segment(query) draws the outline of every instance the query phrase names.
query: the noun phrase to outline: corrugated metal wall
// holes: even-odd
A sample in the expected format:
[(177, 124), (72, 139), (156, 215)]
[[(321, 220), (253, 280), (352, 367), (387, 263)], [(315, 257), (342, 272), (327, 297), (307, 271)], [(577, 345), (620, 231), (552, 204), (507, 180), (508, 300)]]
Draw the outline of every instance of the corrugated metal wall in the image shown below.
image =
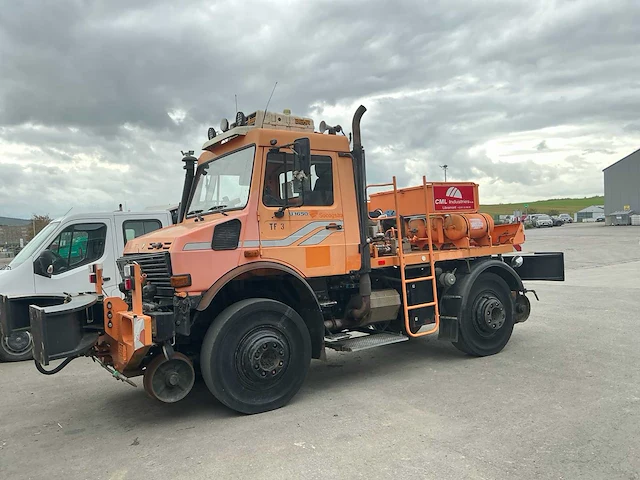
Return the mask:
[(634, 212), (640, 213), (640, 149), (624, 159), (604, 170), (605, 215), (607, 215), (613, 212), (623, 210), (624, 205), (629, 205)]

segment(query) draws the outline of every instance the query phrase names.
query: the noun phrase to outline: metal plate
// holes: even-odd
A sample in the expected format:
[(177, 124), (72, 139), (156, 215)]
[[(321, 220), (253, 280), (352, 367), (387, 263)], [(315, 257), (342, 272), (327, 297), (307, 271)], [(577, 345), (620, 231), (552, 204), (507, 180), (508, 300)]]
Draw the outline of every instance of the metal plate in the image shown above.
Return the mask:
[(327, 342), (324, 346), (339, 351), (354, 352), (381, 346), (406, 341), (410, 339), (403, 335), (387, 333), (377, 333), (348, 339), (335, 342)]

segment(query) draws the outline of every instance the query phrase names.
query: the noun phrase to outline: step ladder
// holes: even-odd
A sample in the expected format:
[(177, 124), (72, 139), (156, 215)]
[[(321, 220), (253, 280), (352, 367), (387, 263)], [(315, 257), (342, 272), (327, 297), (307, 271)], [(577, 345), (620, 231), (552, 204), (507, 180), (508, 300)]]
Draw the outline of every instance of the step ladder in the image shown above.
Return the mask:
[[(429, 209), (429, 196), (426, 178), (424, 175), (422, 183), (424, 203), (424, 209), (426, 220), (426, 227), (428, 250), (428, 261), (430, 268), (430, 275), (421, 277), (407, 279), (406, 272), (407, 265), (402, 240), (402, 225), (399, 211), (397, 181), (394, 175), (392, 183), (367, 185), (367, 188), (372, 187), (376, 187), (393, 186), (396, 222), (396, 227), (395, 232), (397, 239), (397, 255), (399, 259), (399, 267), (401, 275), (402, 301), (406, 333), (409, 337), (418, 337), (431, 334), (438, 330), (440, 321), (439, 306), (437, 300), (437, 280), (435, 276), (435, 267), (431, 225), (431, 213)], [(435, 321), (432, 328), (424, 331), (412, 332), (410, 318), (410, 312), (414, 310), (433, 306), (435, 311)], [(424, 303), (409, 305), (408, 302), (407, 285), (410, 284), (430, 281), (432, 286), (432, 292), (434, 301)], [(427, 252), (421, 252), (422, 256)]]
[(329, 337), (325, 337), (325, 347), (338, 351), (351, 352), (355, 352), (367, 349), (401, 342), (409, 340), (409, 337), (399, 334), (384, 332), (361, 335), (352, 337), (349, 333), (336, 339)]

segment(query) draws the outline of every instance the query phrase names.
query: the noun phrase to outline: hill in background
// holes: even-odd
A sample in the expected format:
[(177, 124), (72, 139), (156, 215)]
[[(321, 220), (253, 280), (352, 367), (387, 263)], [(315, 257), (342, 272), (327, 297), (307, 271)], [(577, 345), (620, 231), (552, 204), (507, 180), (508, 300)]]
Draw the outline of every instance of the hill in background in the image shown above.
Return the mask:
[(594, 205), (604, 205), (604, 196), (593, 196), (595, 197), (577, 198), (551, 199), (542, 201), (527, 202), (503, 204), (481, 205), (480, 211), (492, 215), (506, 215), (513, 214), (514, 210), (525, 211), (524, 205), (528, 205), (528, 213), (535, 213), (565, 213), (572, 214), (584, 208)]
[(0, 226), (21, 226), (30, 224), (33, 221), (29, 219), (20, 219), (0, 216)]

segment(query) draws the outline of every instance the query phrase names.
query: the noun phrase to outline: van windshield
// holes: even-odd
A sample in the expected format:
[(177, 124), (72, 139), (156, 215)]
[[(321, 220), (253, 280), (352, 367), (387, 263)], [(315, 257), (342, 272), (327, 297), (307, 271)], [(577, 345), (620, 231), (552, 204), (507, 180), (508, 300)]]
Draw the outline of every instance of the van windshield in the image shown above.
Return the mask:
[(214, 159), (199, 166), (197, 170), (194, 182), (194, 192), (187, 210), (187, 217), (220, 211), (244, 208), (248, 202), (255, 150), (255, 146), (248, 147)]
[(13, 269), (23, 263), (27, 260), (30, 259), (33, 254), (44, 242), (52, 231), (56, 229), (60, 222), (51, 222), (46, 226), (21, 250), (7, 267), (7, 269)]

